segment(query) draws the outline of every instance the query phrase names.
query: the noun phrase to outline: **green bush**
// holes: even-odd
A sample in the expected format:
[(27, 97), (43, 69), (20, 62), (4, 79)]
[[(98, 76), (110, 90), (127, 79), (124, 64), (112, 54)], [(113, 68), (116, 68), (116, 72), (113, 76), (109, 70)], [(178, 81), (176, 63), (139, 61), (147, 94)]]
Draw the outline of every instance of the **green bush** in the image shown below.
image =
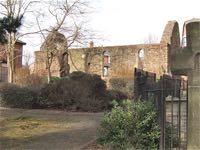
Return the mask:
[(137, 149), (157, 149), (159, 145), (160, 132), (160, 128), (158, 123), (157, 114), (154, 103), (150, 100), (148, 101), (139, 101), (134, 104), (133, 107), (135, 113), (134, 114), (134, 120), (136, 120), (136, 126), (134, 137), (134, 144)]
[(131, 105), (127, 103), (129, 101), (123, 102), (124, 106), (122, 107), (117, 105), (119, 104), (115, 101), (114, 107), (111, 112), (105, 114), (102, 121), (101, 122), (101, 127), (99, 130), (99, 140), (101, 144), (104, 144), (114, 149), (124, 149), (130, 147), (131, 147), (131, 132), (129, 132), (133, 125), (134, 125), (132, 119), (133, 121), (132, 115), (133, 117), (132, 113), (133, 113), (129, 106)]
[(6, 83), (0, 83), (0, 105), (4, 107), (24, 108), (38, 108), (39, 106), (39, 100), (38, 91), (36, 91), (30, 88), (20, 87), (14, 84)]
[[(60, 77), (52, 76), (50, 81), (52, 82), (57, 81), (61, 79)], [(46, 80), (47, 80), (47, 79), (46, 78)]]
[(130, 148), (141, 149), (157, 149), (158, 147), (160, 134), (160, 130), (159, 126), (157, 122), (157, 117), (155, 109), (153, 104), (150, 100), (149, 102), (145, 101), (144, 102), (140, 101), (132, 103), (130, 100), (126, 100), (128, 101), (123, 101), (121, 105), (120, 105), (115, 101), (114, 107), (111, 112), (106, 113), (103, 118), (101, 122), (101, 126), (99, 130), (99, 141), (100, 143), (105, 145), (114, 149), (126, 149)]
[(92, 111), (101, 111), (107, 109), (109, 101), (108, 98), (107, 100), (108, 96), (106, 89), (106, 85), (104, 80), (102, 80), (100, 76), (93, 74), (89, 74), (78, 71), (79, 72), (74, 72), (69, 75), (68, 77), (62, 78), (51, 83), (46, 85), (41, 91), (41, 95), (45, 101), (44, 103), (45, 107), (57, 108), (61, 108), (71, 110)]

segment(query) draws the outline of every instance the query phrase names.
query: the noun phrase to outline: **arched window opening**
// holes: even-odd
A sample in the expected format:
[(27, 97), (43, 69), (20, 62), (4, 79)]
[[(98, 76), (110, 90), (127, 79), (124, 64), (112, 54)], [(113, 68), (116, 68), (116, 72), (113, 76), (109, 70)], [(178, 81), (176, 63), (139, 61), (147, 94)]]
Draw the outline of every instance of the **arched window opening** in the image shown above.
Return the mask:
[(138, 55), (139, 59), (143, 60), (144, 58), (144, 49), (140, 49), (138, 53)]
[(105, 77), (109, 75), (109, 67), (108, 66), (104, 66), (103, 71), (103, 76)]
[(186, 47), (187, 45), (187, 41), (186, 36), (182, 38), (182, 47)]
[(143, 60), (144, 62), (145, 53), (144, 49), (140, 49), (138, 52), (138, 68), (140, 69), (144, 69), (144, 63)]
[(104, 77), (109, 76), (110, 64), (111, 63), (110, 54), (108, 51), (105, 51), (103, 54), (103, 75)]
[(105, 66), (108, 66), (111, 62), (110, 57), (110, 53), (107, 51), (105, 51), (103, 55), (103, 59), (105, 59), (103, 61)]

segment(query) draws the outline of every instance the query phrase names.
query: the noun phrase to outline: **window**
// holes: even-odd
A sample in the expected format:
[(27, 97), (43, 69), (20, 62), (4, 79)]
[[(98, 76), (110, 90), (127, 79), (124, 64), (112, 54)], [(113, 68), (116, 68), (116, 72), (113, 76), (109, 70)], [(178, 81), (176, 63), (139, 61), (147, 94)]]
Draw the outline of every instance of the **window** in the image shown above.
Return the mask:
[(103, 54), (103, 76), (105, 77), (109, 75), (110, 65), (111, 60), (110, 59), (110, 53), (107, 51), (106, 50)]
[(140, 49), (138, 53), (138, 56), (140, 59), (144, 59), (144, 49)]
[(186, 37), (183, 37), (182, 40), (182, 47), (186, 47), (187, 45)]
[(104, 66), (108, 66), (110, 63), (110, 53), (107, 51), (105, 51), (103, 55), (103, 60)]
[(138, 52), (138, 68), (140, 69), (144, 69), (144, 56), (145, 54), (144, 49), (140, 49)]
[(103, 71), (103, 76), (105, 77), (109, 75), (109, 67), (108, 66), (104, 66)]
[(109, 56), (104, 56), (104, 65), (108, 65), (109, 63)]

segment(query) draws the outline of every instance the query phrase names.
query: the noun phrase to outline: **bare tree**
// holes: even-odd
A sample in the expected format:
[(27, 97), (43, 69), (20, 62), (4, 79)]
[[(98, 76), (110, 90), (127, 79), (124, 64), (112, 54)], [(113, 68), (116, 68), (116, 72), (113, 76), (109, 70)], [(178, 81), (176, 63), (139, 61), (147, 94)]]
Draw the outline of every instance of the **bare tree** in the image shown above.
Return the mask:
[[(62, 66), (62, 69), (64, 68), (64, 70), (63, 70), (60, 69), (60, 76), (67, 76), (64, 74), (68, 74), (69, 72), (66, 73), (62, 71), (69, 71), (69, 67), (66, 68), (65, 63), (69, 61), (65, 59), (68, 59), (68, 53), (67, 54), (63, 53), (66, 51), (67, 47), (67, 41), (64, 35), (60, 33), (59, 32), (54, 30), (55, 31), (50, 32), (46, 38), (42, 32), (41, 33), (42, 35), (45, 40), (40, 49), (45, 52), (45, 61), (47, 73), (47, 78), (48, 84), (51, 80), (51, 66), (53, 62), (53, 59), (55, 59), (55, 57), (58, 57), (58, 60), (60, 66)], [(59, 58), (60, 57), (64, 57), (65, 58)], [(65, 57), (66, 55), (67, 57)]]
[(29, 67), (31, 58), (31, 56), (30, 52), (26, 51), (25, 53), (24, 51), (23, 57), (24, 59), (23, 60), (26, 67)]
[(24, 36), (25, 35), (31, 34), (30, 32), (21, 34), (19, 31), (19, 28), (23, 22), (22, 18), (23, 19), (26, 13), (30, 13), (31, 11), (32, 5), (37, 1), (18, 0), (3, 0), (5, 1), (0, 1), (0, 8), (1, 10), (0, 15), (4, 18), (2, 19), (7, 19), (8, 25), (6, 29), (3, 31), (5, 31), (6, 38), (6, 42), (5, 52), (7, 56), (8, 74), (8, 81), (13, 83), (14, 77), (15, 67), (14, 69), (15, 64), (14, 60), (16, 56), (15, 55), (15, 48), (16, 44), (20, 37)]
[(144, 39), (143, 43), (144, 41), (144, 44), (149, 44), (158, 43), (159, 41), (157, 36), (153, 34), (149, 33), (148, 37)]
[(89, 47), (90, 48), (87, 48), (83, 49), (84, 53), (82, 56), (82, 57), (84, 60), (84, 71), (88, 73), (90, 72), (90, 68), (92, 63), (96, 56), (102, 56), (103, 54), (103, 47), (95, 49), (93, 46), (93, 45), (94, 44), (92, 40), (89, 44), (90, 44)]
[[(45, 37), (45, 32), (41, 32), (44, 39), (44, 42), (41, 48), (42, 50), (46, 50), (46, 67), (48, 71), (48, 78), (52, 77), (51, 76), (51, 71), (50, 71), (53, 58), (57, 58), (59, 65), (60, 77), (63, 77), (68, 75), (70, 70), (70, 67), (68, 61), (70, 53), (68, 50), (73, 44), (77, 43), (81, 44), (84, 40), (88, 39), (88, 36), (87, 36), (89, 32), (84, 25), (87, 23), (87, 16), (91, 7), (89, 7), (89, 2), (85, 0), (52, 0), (54, 1), (50, 1), (48, 8), (50, 15), (53, 19), (51, 19), (55, 21), (54, 24), (49, 26), (48, 33), (47, 37)], [(38, 16), (37, 20), (40, 30), (42, 30), (40, 23), (40, 16), (39, 18)], [(43, 19), (43, 15), (42, 17), (41, 19)]]

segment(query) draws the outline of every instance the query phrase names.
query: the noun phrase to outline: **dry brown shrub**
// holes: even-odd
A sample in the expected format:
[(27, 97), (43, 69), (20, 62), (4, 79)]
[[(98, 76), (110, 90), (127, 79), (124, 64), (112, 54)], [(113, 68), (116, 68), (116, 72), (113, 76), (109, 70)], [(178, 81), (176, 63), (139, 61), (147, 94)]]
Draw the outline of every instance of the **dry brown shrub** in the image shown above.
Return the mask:
[(16, 71), (15, 79), (15, 83), (18, 85), (22, 86), (23, 87), (37, 87), (37, 88), (42, 86), (45, 82), (44, 78), (43, 77), (36, 74), (30, 74), (30, 69), (27, 67), (23, 67), (25, 68), (21, 68)]

